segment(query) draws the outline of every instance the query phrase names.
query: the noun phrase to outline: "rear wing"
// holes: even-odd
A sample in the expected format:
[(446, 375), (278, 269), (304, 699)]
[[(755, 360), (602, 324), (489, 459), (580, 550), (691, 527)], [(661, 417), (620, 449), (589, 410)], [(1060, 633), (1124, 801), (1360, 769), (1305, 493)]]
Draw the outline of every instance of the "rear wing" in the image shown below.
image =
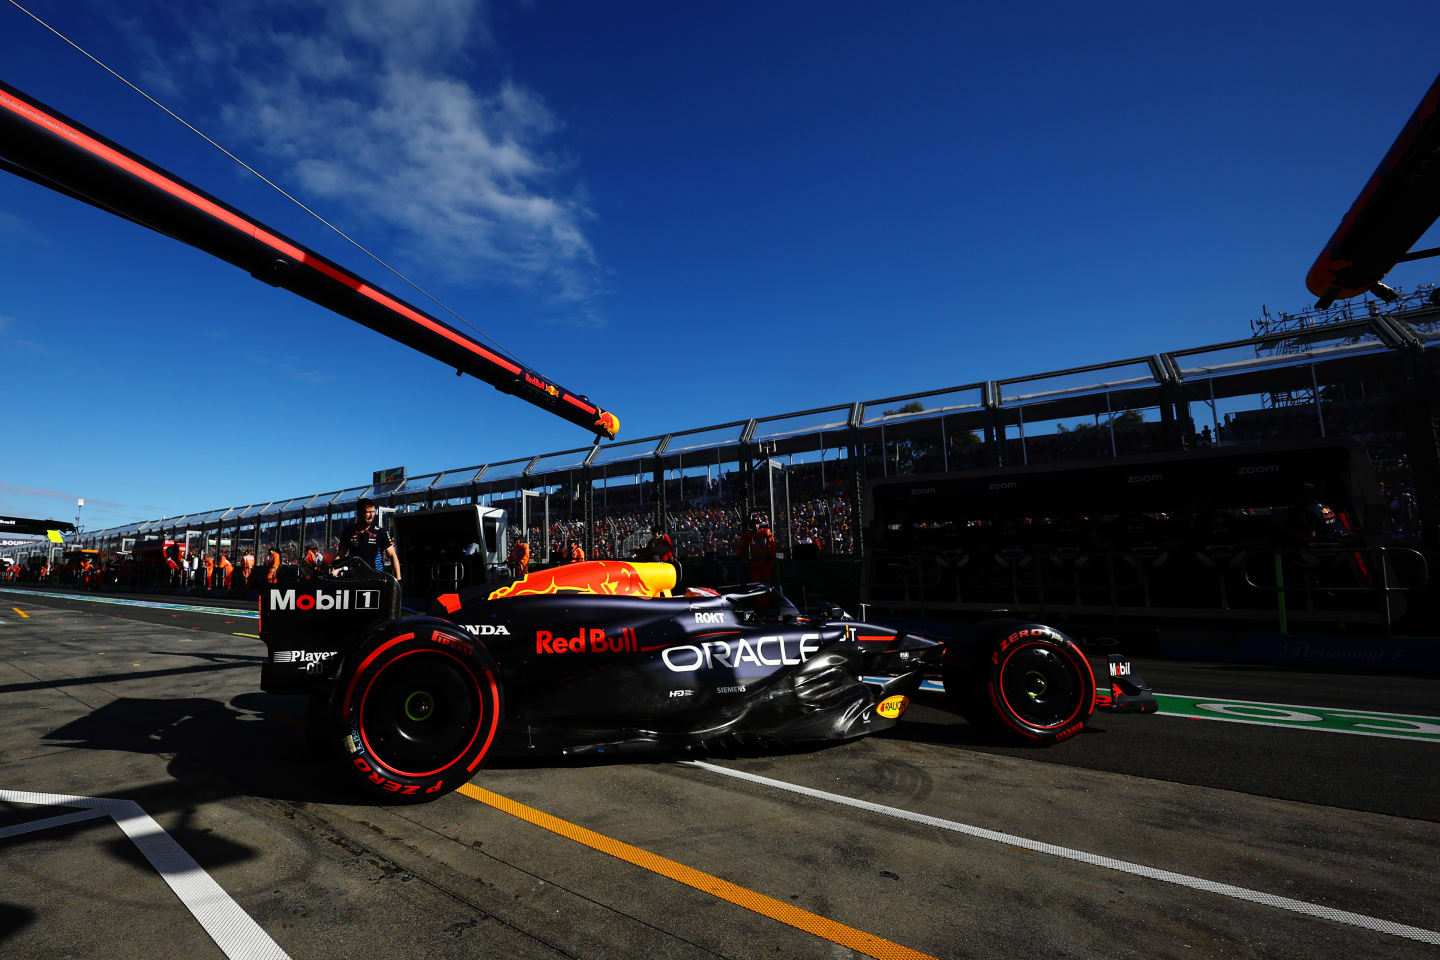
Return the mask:
[(291, 586), (269, 585), (261, 591), (259, 633), (267, 648), (267, 662), (262, 666), (261, 689), (271, 693), (307, 693), (320, 681), (333, 679), (343, 656), (351, 651), (375, 625), (401, 616), (399, 581), (387, 573), (376, 571), (372, 575), (337, 577), (326, 576)]

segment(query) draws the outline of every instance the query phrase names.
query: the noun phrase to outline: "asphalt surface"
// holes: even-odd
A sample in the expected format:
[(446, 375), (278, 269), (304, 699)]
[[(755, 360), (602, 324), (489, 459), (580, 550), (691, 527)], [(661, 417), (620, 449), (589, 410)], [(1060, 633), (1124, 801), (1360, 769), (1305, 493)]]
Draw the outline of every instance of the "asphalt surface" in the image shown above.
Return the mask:
[[(0, 851), (0, 956), (291, 957), (814, 957), (883, 956), (1434, 957), (1440, 912), (1433, 867), (1440, 859), (1440, 743), (1178, 718), (1097, 715), (1086, 733), (1047, 751), (995, 746), (925, 696), (892, 733), (818, 751), (708, 759), (709, 767), (661, 761), (574, 764), (492, 763), (473, 780), (491, 802), (456, 793), (422, 806), (380, 807), (356, 798), (305, 749), (303, 699), (258, 692), (262, 647), (253, 618), (111, 605), (0, 592)], [(1435, 679), (1137, 662), (1157, 692), (1440, 718)], [(184, 889), (198, 877), (211, 879), (235, 910), (217, 939), (202, 924), (205, 899)], [(76, 797), (130, 800), (156, 823), (155, 831), (125, 812), (45, 826), (82, 808)], [(170, 837), (195, 870), (155, 861), (155, 837)], [(565, 822), (538, 827), (516, 803)]]

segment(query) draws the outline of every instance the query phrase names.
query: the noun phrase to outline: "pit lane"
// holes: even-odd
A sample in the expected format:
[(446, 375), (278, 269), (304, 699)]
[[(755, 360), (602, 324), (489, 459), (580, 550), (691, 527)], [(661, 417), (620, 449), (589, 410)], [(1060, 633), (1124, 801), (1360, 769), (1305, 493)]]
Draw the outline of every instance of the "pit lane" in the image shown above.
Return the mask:
[[(977, 743), (966, 725), (923, 699), (894, 733), (828, 749), (784, 755), (706, 758), (714, 766), (814, 791), (811, 795), (670, 761), (549, 765), (497, 761), (474, 780), (476, 787), (565, 823), (872, 937), (933, 957), (1013, 955), (1250, 956), (1431, 956), (1434, 945), (987, 838), (985, 831), (1430, 931), (1440, 928), (1432, 865), (1440, 854), (1439, 744), (1165, 717), (1098, 716), (1087, 734), (1049, 751)], [(363, 950), (401, 956), (827, 957), (856, 955), (839, 943), (656, 872), (459, 793), (422, 807), (386, 808), (357, 803), (305, 757), (299, 723), (304, 701), (257, 692), (262, 649), (250, 618), (0, 593), (1, 790), (127, 799), (141, 806), (289, 956), (352, 956)], [(18, 955), (219, 956), (224, 955), (161, 876), (111, 820), (92, 819), (0, 838), (0, 863), (13, 881), (0, 888), (0, 950)], [(1160, 692), (1428, 716), (1440, 715), (1433, 680), (1145, 662), (1139, 668)], [(6, 803), (0, 829), (64, 814), (64, 808)], [(830, 794), (908, 813), (918, 821), (840, 804)]]

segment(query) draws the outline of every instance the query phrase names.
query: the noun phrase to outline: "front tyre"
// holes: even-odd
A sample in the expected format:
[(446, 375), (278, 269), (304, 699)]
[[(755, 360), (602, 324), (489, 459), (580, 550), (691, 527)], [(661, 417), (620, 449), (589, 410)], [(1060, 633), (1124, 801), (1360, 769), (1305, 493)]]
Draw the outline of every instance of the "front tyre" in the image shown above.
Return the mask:
[(438, 622), (399, 623), (357, 651), (342, 670), (336, 691), (342, 758), (353, 782), (371, 795), (407, 802), (426, 801), (450, 791), (471, 779), (494, 744), (501, 717), (501, 687), (495, 662), (482, 643)]
[(1042, 624), (1014, 623), (994, 632), (980, 648), (978, 660), (953, 655), (946, 658), (944, 670), (945, 687), (956, 710), (974, 725), (1014, 740), (1047, 746), (1069, 738), (1084, 728), (1094, 710), (1096, 684), (1093, 673), (1082, 651), (1068, 636)]

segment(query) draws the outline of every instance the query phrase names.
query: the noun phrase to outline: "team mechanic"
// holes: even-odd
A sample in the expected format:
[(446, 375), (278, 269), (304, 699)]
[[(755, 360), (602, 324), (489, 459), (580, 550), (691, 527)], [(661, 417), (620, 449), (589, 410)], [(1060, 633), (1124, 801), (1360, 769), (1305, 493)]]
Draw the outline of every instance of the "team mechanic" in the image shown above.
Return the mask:
[(401, 579), (401, 566), (393, 543), (387, 532), (376, 522), (377, 510), (375, 502), (369, 499), (361, 499), (357, 505), (357, 520), (344, 528), (340, 537), (337, 560), (349, 556), (355, 556), (372, 565), (376, 571), (383, 570), (383, 561), (388, 557), (397, 580)]

